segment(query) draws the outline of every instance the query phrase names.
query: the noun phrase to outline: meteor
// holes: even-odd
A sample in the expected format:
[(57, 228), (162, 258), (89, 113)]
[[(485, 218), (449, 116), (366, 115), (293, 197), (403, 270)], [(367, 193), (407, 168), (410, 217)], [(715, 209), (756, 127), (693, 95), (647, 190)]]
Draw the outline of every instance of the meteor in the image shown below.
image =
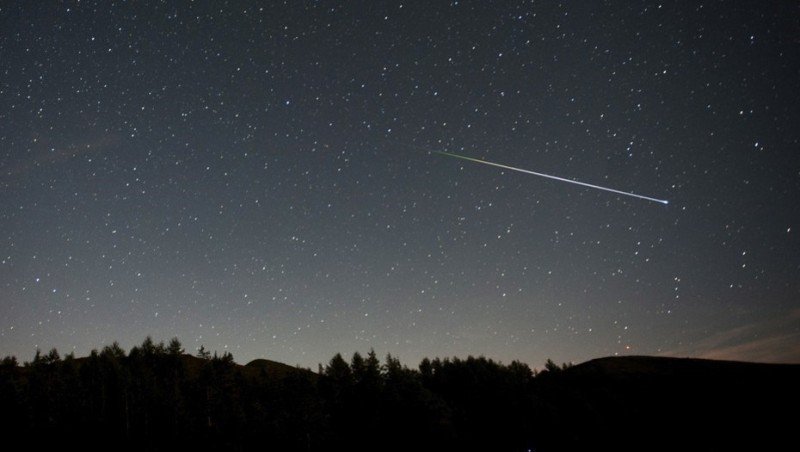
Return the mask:
[(582, 186), (601, 190), (627, 196), (633, 197), (666, 205), (668, 204), (668, 200), (664, 200), (637, 194), (600, 186), (547, 174), (536, 172), (514, 167), (492, 162), (477, 159), (452, 153), (437, 151), (431, 151), (441, 155), (487, 165), (538, 176), (559, 181), (566, 182)]

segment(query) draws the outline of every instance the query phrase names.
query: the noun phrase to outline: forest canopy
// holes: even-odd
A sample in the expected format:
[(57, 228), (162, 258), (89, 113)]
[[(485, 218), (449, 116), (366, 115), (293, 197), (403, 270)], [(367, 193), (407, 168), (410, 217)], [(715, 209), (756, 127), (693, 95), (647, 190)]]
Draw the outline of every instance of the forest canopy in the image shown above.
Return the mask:
[[(0, 364), (0, 420), (9, 431), (27, 438), (36, 438), (38, 446), (80, 445), (83, 449), (171, 450), (241, 450), (252, 448), (280, 450), (564, 450), (595, 445), (634, 450), (638, 438), (650, 437), (653, 425), (680, 425), (682, 433), (663, 437), (653, 449), (667, 450), (692, 435), (709, 444), (726, 444), (706, 430), (702, 420), (711, 414), (724, 425), (744, 427), (754, 438), (766, 432), (779, 439), (783, 421), (774, 416), (777, 405), (798, 403), (798, 392), (793, 383), (800, 375), (800, 367), (644, 357), (608, 358), (570, 367), (548, 360), (540, 373), (518, 360), (506, 365), (484, 357), (425, 359), (411, 369), (389, 354), (382, 360), (372, 351), (347, 357), (337, 354), (315, 372), (263, 359), (239, 366), (230, 353), (217, 354), (202, 347), (193, 355), (186, 354), (179, 339), (156, 343), (149, 337), (127, 352), (116, 343), (92, 351), (88, 357), (37, 352), (31, 361), (20, 364), (15, 357), (5, 357)], [(617, 435), (619, 424), (627, 427), (624, 438)]]

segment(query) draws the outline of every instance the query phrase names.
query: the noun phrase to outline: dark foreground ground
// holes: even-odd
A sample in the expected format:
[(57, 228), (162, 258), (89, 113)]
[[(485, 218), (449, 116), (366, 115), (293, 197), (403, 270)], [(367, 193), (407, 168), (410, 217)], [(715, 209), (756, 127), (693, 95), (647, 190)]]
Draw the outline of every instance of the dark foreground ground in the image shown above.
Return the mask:
[(567, 450), (778, 450), (782, 444), (796, 444), (800, 388), (800, 365), (777, 365), (650, 357), (603, 358), (566, 368), (549, 363), (547, 371), (535, 373), (519, 361), (504, 365), (482, 358), (425, 360), (414, 370), (388, 356), (382, 363), (372, 354), (345, 360), (338, 354), (317, 373), (259, 359), (241, 367), (229, 355), (196, 357), (183, 354), (177, 342), (168, 347), (147, 341), (127, 354), (114, 345), (85, 358), (60, 357), (54, 352), (21, 366), (8, 357), (0, 367), (0, 431), (35, 450), (76, 446), (84, 450), (299, 450), (303, 451), (358, 450), (550, 451)]

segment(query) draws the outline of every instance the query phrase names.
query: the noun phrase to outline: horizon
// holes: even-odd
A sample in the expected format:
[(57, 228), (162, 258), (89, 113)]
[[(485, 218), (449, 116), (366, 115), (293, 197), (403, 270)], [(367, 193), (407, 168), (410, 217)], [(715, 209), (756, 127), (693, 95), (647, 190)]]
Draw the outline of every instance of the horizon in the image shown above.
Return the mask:
[[(550, 358), (545, 359), (538, 368), (534, 363), (518, 359), (506, 361), (483, 355), (447, 356), (424, 356), (419, 360), (410, 362), (389, 352), (382, 355), (373, 349), (369, 351), (363, 350), (357, 350), (350, 352), (335, 352), (328, 360), (317, 363), (315, 367), (326, 366), (335, 355), (340, 355), (349, 363), (351, 358), (356, 354), (364, 356), (371, 352), (375, 353), (380, 363), (390, 356), (414, 371), (423, 360), (437, 360), (446, 361), (451, 360), (486, 359), (501, 365), (508, 365), (515, 361), (528, 366), (535, 373), (545, 369), (548, 361), (560, 366), (575, 366), (599, 360), (619, 358), (660, 358), (682, 360), (695, 360), (750, 364), (800, 365), (800, 362), (766, 360), (762, 361), (740, 360), (714, 356), (702, 357), (671, 355), (646, 355), (628, 354), (593, 357), (580, 362), (562, 361)], [(34, 357), (39, 353), (43, 356), (47, 355), (55, 349), (62, 361), (70, 354), (74, 359), (81, 359), (88, 358), (94, 352), (101, 353), (105, 348), (117, 345), (127, 357), (133, 348), (140, 348), (142, 343), (135, 344), (130, 347), (126, 347), (116, 341), (95, 347), (84, 354), (78, 354), (73, 351), (63, 352), (56, 347), (45, 349), (36, 349)], [(208, 353), (210, 357), (221, 357), (229, 353), (234, 363), (241, 366), (245, 366), (256, 361), (263, 360), (316, 372), (313, 366), (307, 366), (286, 361), (275, 360), (268, 356), (256, 357), (245, 360), (237, 359), (237, 356), (229, 351), (222, 351), (203, 348), (204, 352)], [(153, 344), (166, 350), (172, 340), (178, 339), (183, 350), (180, 355), (202, 359), (199, 348), (195, 350), (186, 349), (177, 337), (166, 340), (154, 339), (149, 336), (144, 340), (151, 339)], [(2, 358), (15, 358), (19, 366), (27, 365), (33, 362), (16, 355), (7, 355)]]

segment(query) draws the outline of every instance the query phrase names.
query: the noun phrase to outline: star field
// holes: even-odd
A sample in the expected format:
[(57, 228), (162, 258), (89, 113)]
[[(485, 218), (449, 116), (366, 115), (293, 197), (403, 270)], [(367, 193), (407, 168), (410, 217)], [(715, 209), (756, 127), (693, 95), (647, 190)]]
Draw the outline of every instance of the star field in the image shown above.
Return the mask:
[[(82, 2), (6, 2), (0, 10), (0, 354), (32, 355), (36, 347), (83, 353), (117, 339), (126, 349), (151, 334), (156, 340), (179, 336), (188, 349), (228, 350), (242, 363), (259, 356), (313, 368), (337, 352), (374, 349), (413, 364), (424, 356), (484, 355), (508, 362), (578, 361), (613, 354), (654, 354), (800, 362), (800, 209), (796, 208), (800, 187), (800, 15), (790, 2), (373, 2)], [(436, 155), (437, 150), (670, 200), (663, 205)]]

